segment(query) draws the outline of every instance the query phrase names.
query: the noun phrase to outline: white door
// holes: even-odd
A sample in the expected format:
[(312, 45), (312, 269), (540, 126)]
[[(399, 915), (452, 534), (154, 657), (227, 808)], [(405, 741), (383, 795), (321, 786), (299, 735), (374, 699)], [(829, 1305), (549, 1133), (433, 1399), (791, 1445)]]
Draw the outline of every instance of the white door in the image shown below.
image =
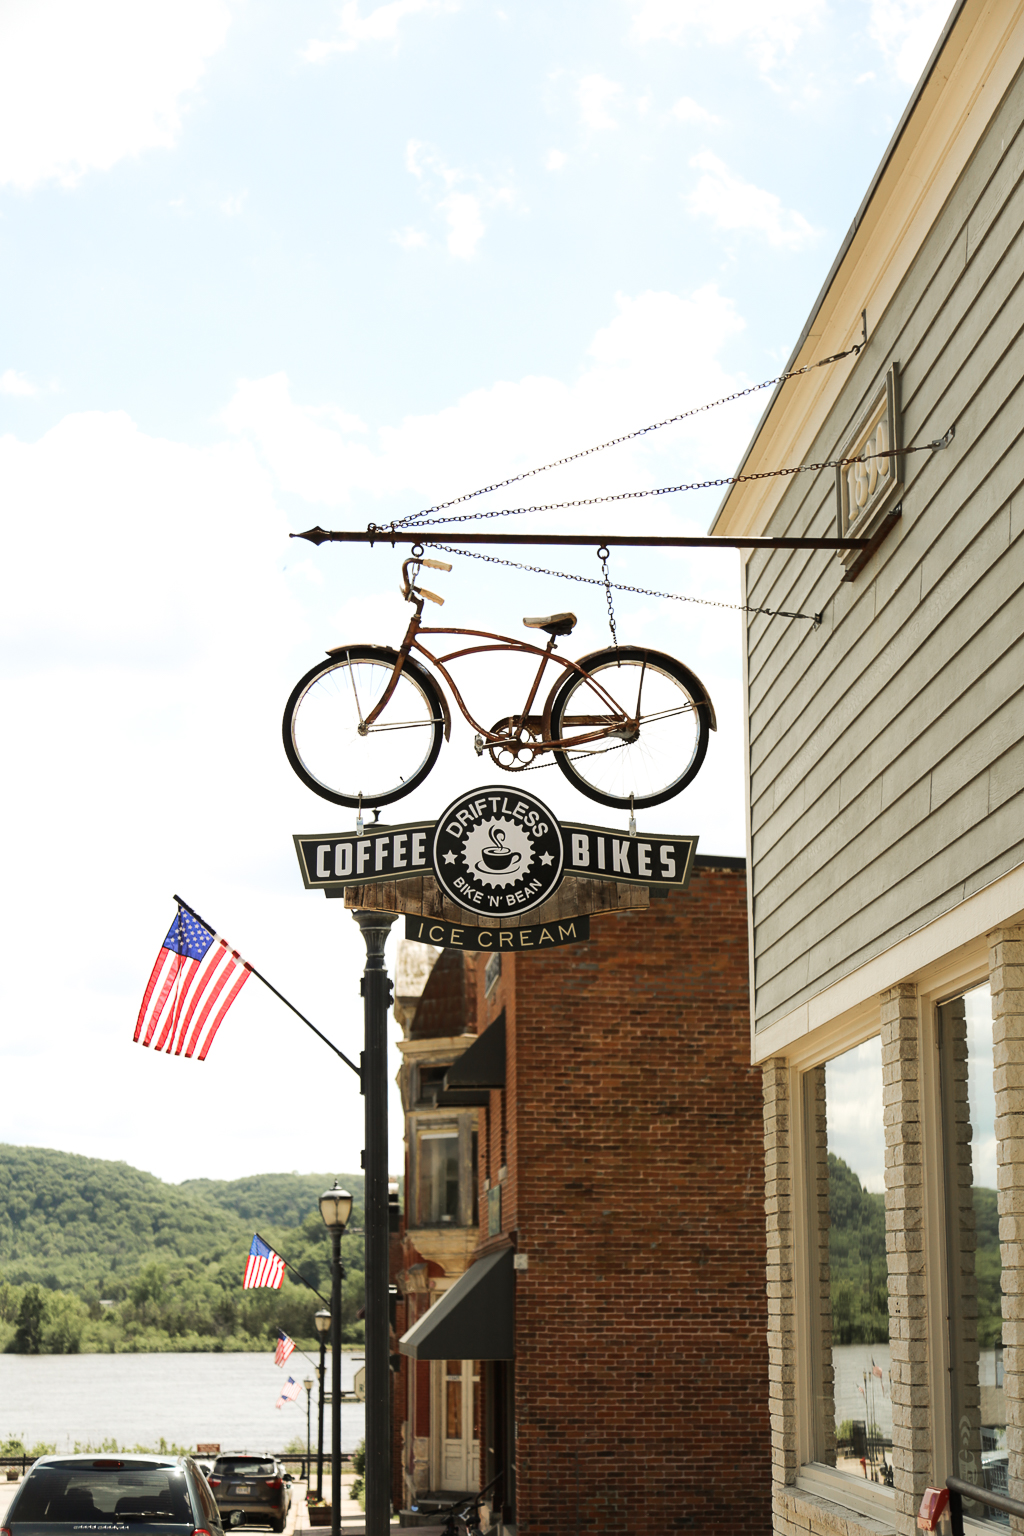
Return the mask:
[(468, 1360), (448, 1360), (439, 1362), (439, 1412), (437, 1418), (440, 1448), (440, 1489), (454, 1491), (475, 1491), (479, 1486), (479, 1451), (480, 1389), (479, 1362)]

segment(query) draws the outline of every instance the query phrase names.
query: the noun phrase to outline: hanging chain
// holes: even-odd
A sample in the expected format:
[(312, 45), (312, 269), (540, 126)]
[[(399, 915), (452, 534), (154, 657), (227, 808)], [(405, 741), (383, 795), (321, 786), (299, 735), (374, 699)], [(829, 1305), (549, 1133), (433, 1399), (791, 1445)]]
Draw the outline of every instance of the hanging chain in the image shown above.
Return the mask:
[[(633, 585), (612, 582), (607, 579), (607, 567), (605, 577), (592, 577), (530, 565), (464, 548), (449, 546), (428, 537), (425, 542), (430, 548), (458, 556), (469, 558), (534, 574), (541, 574), (584, 584), (605, 585), (608, 589), (641, 595), (751, 613), (757, 615), (776, 616), (794, 619), (808, 619), (816, 628), (822, 623), (823, 613), (803, 613), (709, 599), (643, 588)], [(413, 546), (413, 557), (424, 552), (424, 544)], [(610, 611), (613, 639), (615, 635), (614, 619)], [(610, 590), (607, 598), (611, 609)]]
[(608, 619), (614, 648), (618, 650), (618, 645), (612, 595), (612, 588), (608, 563), (609, 551), (603, 544), (597, 551), (598, 558), (601, 559), (608, 614)]
[(658, 488), (623, 492), (546, 504), (493, 510), (416, 522), (408, 518), (395, 521), (388, 525), (369, 524), (367, 532), (385, 537), (407, 526), (424, 529), (442, 523), (446, 524), (578, 507), (634, 499), (639, 499), (785, 477), (884, 458), (945, 448), (951, 440), (953, 432), (952, 427), (943, 437), (924, 444), (872, 454), (862, 454), (765, 471), (753, 472)]
[[(394, 528), (417, 526), (420, 520), (477, 497), (616, 446), (636, 439), (667, 426), (681, 422), (723, 405), (749, 396), (819, 368), (858, 354), (867, 342), (866, 320), (863, 340), (845, 350), (704, 404), (606, 441), (593, 447), (570, 454), (528, 471), (514, 475), (409, 515), (393, 524)], [(493, 513), (477, 515), (502, 515)]]

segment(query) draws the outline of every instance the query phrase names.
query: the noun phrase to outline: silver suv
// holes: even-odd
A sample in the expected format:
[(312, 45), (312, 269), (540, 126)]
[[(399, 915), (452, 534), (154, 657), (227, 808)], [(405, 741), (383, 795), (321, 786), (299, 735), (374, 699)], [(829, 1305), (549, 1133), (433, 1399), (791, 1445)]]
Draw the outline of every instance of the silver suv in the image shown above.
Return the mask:
[(269, 1524), (272, 1531), (282, 1533), (285, 1528), (290, 1502), (290, 1479), (275, 1458), (269, 1455), (236, 1454), (220, 1456), (215, 1461), (209, 1481), (221, 1513), (222, 1522), (226, 1527), (250, 1523)]
[(15, 1536), (57, 1536), (61, 1529), (90, 1526), (134, 1536), (156, 1536), (157, 1531), (178, 1536), (223, 1536), (221, 1517), (210, 1487), (190, 1456), (165, 1457), (123, 1454), (99, 1455), (88, 1453), (64, 1456), (43, 1456), (33, 1464), (10, 1506), (3, 1524)]

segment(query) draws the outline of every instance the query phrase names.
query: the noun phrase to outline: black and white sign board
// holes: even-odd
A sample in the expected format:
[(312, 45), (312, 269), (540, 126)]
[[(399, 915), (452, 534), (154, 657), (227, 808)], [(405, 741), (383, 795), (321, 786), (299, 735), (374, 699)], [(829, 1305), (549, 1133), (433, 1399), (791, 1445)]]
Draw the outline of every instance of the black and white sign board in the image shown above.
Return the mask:
[(407, 914), (405, 921), (405, 938), (441, 947), (477, 951), (510, 952), (541, 951), (570, 943), (587, 942), (590, 936), (590, 915), (580, 915), (553, 920), (543, 924), (505, 928), (454, 924), (440, 919)]
[(459, 796), (435, 822), (418, 822), (392, 826), (371, 825), (360, 832), (326, 835), (296, 835), (294, 840), (305, 888), (329, 890), (432, 874), (448, 899), (469, 911), (505, 918), (536, 909), (552, 896), (566, 875), (685, 889), (690, 879), (697, 837), (631, 834), (623, 836), (613, 829), (559, 822), (544, 804), (529, 792), (508, 792), (503, 788), (483, 787)]

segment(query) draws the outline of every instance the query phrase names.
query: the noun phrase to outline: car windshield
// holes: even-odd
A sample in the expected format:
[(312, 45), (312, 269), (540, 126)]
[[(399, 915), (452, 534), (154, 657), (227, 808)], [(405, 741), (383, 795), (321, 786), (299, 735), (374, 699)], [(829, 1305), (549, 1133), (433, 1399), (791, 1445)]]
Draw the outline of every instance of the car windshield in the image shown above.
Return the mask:
[(272, 1477), (275, 1473), (275, 1466), (272, 1460), (252, 1458), (231, 1458), (217, 1461), (215, 1473), (224, 1476), (257, 1477)]
[(10, 1523), (70, 1523), (75, 1524), (155, 1521), (167, 1524), (194, 1524), (183, 1470), (176, 1467), (103, 1467), (87, 1463), (61, 1467), (49, 1465), (35, 1468), (29, 1474), (10, 1513)]

